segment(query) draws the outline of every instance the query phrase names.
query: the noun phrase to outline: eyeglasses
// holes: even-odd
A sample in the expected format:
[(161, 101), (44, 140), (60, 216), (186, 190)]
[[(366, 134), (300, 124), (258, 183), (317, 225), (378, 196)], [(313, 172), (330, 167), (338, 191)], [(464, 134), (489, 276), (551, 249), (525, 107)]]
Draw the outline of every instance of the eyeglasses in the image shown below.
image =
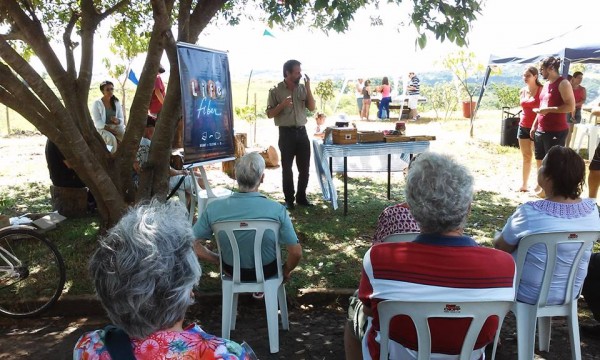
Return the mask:
[(106, 88), (103, 90), (108, 91), (114, 91), (114, 88)]

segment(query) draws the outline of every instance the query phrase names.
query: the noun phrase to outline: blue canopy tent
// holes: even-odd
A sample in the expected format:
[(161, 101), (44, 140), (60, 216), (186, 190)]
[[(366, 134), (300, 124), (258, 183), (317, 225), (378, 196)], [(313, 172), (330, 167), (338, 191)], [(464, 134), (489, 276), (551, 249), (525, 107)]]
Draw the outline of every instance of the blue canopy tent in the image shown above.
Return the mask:
[(589, 34), (597, 34), (599, 29), (596, 27), (580, 25), (576, 28), (568, 32), (555, 37), (520, 48), (505, 54), (491, 55), (488, 64), (477, 103), (476, 110), (478, 109), (482, 98), (487, 86), (492, 67), (500, 65), (511, 64), (529, 64), (536, 63), (549, 56), (559, 57), (563, 60), (561, 72), (566, 78), (571, 63), (600, 63), (600, 41), (593, 42), (581, 40), (589, 38)]

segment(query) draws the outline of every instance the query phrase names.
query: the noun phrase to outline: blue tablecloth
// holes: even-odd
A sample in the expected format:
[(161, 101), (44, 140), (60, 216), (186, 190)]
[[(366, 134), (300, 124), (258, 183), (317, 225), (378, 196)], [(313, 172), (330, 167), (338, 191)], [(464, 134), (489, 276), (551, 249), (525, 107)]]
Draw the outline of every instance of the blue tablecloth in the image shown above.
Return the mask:
[(323, 195), (324, 200), (331, 201), (334, 209), (338, 208), (337, 199), (337, 192), (329, 171), (329, 164), (328, 159), (333, 157), (332, 165), (334, 173), (343, 171), (343, 157), (359, 157), (358, 161), (348, 161), (348, 171), (387, 171), (387, 155), (392, 154), (391, 171), (400, 171), (406, 167), (411, 155), (423, 152), (429, 149), (429, 141), (407, 142), (369, 143), (340, 145), (332, 144), (323, 144), (322, 140), (313, 140), (314, 159)]

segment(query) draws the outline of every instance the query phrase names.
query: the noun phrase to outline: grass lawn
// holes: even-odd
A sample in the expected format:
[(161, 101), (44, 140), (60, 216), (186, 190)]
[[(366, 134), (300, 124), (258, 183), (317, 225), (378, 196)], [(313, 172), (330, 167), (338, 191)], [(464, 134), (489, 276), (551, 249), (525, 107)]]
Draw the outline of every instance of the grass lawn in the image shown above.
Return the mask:
[[(344, 217), (342, 208), (335, 211), (320, 196), (320, 189), (316, 176), (311, 176), (309, 184), (309, 197), (317, 206), (308, 209), (300, 207), (290, 213), (304, 250), (304, 257), (288, 287), (289, 295), (294, 296), (299, 288), (356, 288), (359, 281), (362, 257), (369, 247), (379, 213), (385, 206), (404, 201), (402, 173), (392, 174), (392, 200), (386, 198), (386, 173), (350, 173), (348, 184), (349, 196), (349, 213)], [(500, 111), (481, 112), (476, 124), (474, 138), (468, 137), (468, 120), (460, 118), (441, 122), (426, 119), (429, 114), (422, 114), (423, 120), (417, 123), (408, 123), (408, 135), (435, 135), (438, 140), (431, 142), (431, 150), (451, 154), (469, 167), (475, 178), (476, 190), (466, 232), (482, 244), (489, 246), (495, 231), (500, 230), (517, 205), (534, 199), (531, 194), (515, 192), (520, 185), (521, 157), (517, 148), (499, 146), (501, 121)], [(13, 216), (31, 212), (51, 211), (49, 200), (49, 182), (43, 152), (44, 137), (38, 136), (13, 136), (0, 139), (0, 148), (6, 156), (0, 163), (0, 214)], [(65, 259), (68, 273), (66, 291), (70, 294), (86, 294), (94, 292), (87, 271), (87, 260), (96, 247), (98, 219), (91, 216), (78, 219), (69, 219), (47, 234), (58, 246)], [(257, 123), (257, 141), (259, 150), (271, 144), (277, 148), (277, 130), (269, 120), (259, 119)], [(268, 169), (261, 191), (278, 201), (282, 201), (281, 169)], [(218, 268), (205, 264), (200, 288), (205, 291), (219, 290)], [(358, 129), (369, 130), (391, 129), (395, 125), (390, 122), (357, 122)], [(234, 188), (234, 182), (226, 177), (218, 170), (209, 170), (209, 177), (221, 186)], [(242, 121), (236, 121), (236, 130), (251, 133), (250, 126)], [(342, 184), (341, 177), (334, 177), (340, 199)], [(530, 185), (535, 185), (535, 173), (530, 176)], [(208, 245), (216, 250), (213, 242)]]

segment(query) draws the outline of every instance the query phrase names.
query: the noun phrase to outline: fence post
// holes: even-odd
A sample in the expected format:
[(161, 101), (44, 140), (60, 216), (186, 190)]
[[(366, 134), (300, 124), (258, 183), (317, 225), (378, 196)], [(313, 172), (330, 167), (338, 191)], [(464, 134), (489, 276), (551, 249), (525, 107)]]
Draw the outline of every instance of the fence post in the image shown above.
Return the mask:
[(11, 133), (10, 123), (9, 114), (9, 110), (8, 106), (5, 106), (6, 110), (6, 115), (7, 131), (7, 135), (10, 135)]
[(257, 95), (258, 94), (254, 93), (254, 122), (253, 141), (253, 146), (257, 145), (256, 144), (256, 140), (257, 124)]

